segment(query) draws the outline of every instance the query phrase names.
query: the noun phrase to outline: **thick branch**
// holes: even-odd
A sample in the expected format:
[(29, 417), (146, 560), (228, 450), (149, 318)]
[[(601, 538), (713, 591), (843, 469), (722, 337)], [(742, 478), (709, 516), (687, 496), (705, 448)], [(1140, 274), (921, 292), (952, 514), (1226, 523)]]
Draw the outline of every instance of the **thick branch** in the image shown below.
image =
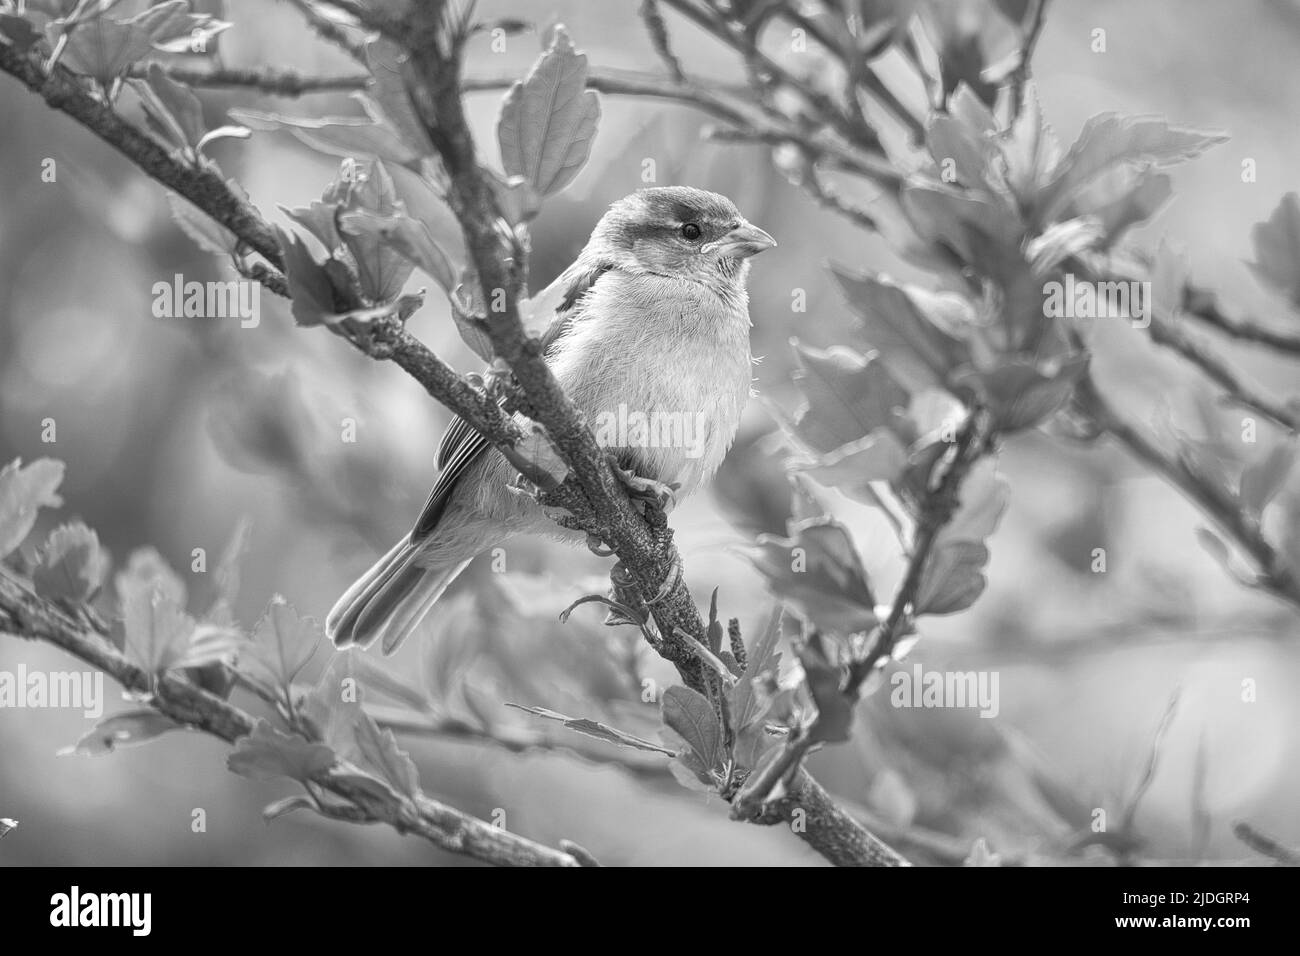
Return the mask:
[[(111, 643), (107, 633), (88, 612), (74, 615), (42, 599), (0, 568), (0, 633), (54, 644), (90, 666), (102, 670), (133, 694), (147, 696), (155, 710), (178, 722), (232, 743), (252, 733), (256, 722), (253, 716), (200, 688), (173, 671), (156, 680), (127, 659)], [(326, 814), (355, 822), (386, 823), (402, 833), (413, 832), (442, 849), (505, 866), (579, 866), (579, 859), (495, 827), (418, 793), (414, 800), (399, 794), (379, 778), (358, 767), (340, 761), (310, 780), (312, 784), (344, 800), (346, 807)]]

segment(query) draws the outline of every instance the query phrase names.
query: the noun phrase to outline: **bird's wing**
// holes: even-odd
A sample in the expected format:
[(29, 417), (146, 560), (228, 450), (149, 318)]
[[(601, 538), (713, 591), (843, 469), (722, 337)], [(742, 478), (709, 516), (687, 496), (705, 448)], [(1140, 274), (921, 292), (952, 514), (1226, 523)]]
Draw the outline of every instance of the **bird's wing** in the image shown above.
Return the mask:
[[(440, 474), (410, 535), (411, 542), (415, 543), (427, 537), (437, 525), (459, 479), (490, 448), (488, 440), (458, 415), (451, 422), (440, 443), (436, 459)], [(586, 261), (582, 257), (546, 288), (533, 297), (534, 318), (553, 315), (542, 335), (544, 354), (551, 351), (569, 329), (580, 310), (575, 307), (600, 276), (613, 267), (613, 263), (605, 261)]]

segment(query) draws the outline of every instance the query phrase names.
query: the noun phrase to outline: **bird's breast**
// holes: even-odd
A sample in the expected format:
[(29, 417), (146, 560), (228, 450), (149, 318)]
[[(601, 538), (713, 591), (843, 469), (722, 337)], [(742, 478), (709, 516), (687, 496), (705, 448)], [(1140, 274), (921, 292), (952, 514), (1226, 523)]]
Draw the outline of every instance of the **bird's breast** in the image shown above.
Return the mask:
[(585, 415), (600, 445), (616, 450), (640, 473), (664, 482), (679, 482), (685, 495), (717, 469), (735, 437), (752, 382), (747, 299), (742, 286), (728, 287), (723, 295), (697, 283), (662, 277), (611, 272), (602, 277), (581, 301), (570, 331), (563, 338), (551, 365), (559, 381)]

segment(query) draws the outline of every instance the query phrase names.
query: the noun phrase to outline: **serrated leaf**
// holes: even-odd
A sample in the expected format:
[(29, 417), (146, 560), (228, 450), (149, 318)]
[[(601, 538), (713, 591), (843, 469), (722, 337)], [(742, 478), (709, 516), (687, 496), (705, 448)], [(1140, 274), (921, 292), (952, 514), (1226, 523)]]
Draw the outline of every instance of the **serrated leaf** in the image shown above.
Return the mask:
[(882, 428), (890, 428), (910, 438), (905, 415), (910, 396), (894, 377), (876, 353), (862, 354), (841, 345), (825, 350), (805, 346), (796, 340), (792, 343), (799, 364), (792, 378), (804, 397), (804, 403), (796, 413), (791, 429), (796, 438), (811, 450), (822, 453), (831, 453)]
[(30, 576), (39, 596), (52, 600), (66, 599), (75, 602), (85, 601), (99, 590), (108, 568), (108, 557), (101, 549), (97, 535), (82, 523), (74, 522), (52, 531)]
[(142, 592), (160, 591), (172, 604), (184, 608), (187, 603), (187, 588), (179, 576), (173, 571), (159, 552), (150, 546), (133, 551), (129, 556), (126, 565), (114, 576), (114, 584), (120, 602), (124, 605), (129, 596)]
[(286, 777), (304, 782), (329, 769), (335, 761), (335, 754), (328, 746), (311, 742), (300, 736), (285, 734), (275, 729), (265, 718), (258, 720), (251, 734), (238, 740), (234, 752), (227, 758), (227, 766), (232, 772), (255, 779)]
[(1275, 445), (1269, 452), (1246, 467), (1241, 477), (1239, 497), (1244, 510), (1258, 520), (1269, 503), (1282, 487), (1291, 471), (1296, 459), (1297, 451), (1295, 444), (1289, 441), (1282, 441)]
[(297, 708), (299, 716), (310, 732), (309, 736), (330, 747), (340, 759), (359, 763), (361, 755), (356, 737), (361, 715), (361, 697), (355, 672), (355, 664), (361, 655), (352, 649), (334, 653), (317, 683), (303, 696)]
[(238, 245), (238, 239), (233, 233), (187, 201), (169, 192), (166, 197), (173, 219), (182, 231), (203, 250), (221, 255), (233, 255)]
[(757, 570), (765, 576), (772, 590), (816, 626), (834, 633), (847, 634), (869, 630), (877, 624), (874, 599), (863, 566), (846, 528), (834, 519), (822, 518), (796, 523), (787, 538), (766, 534), (758, 536), (754, 547), (745, 552)]
[(271, 601), (266, 612), (254, 629), (252, 642), (245, 650), (244, 659), (256, 665), (280, 687), (288, 688), (315, 654), (321, 643), (322, 632), (319, 624), (311, 617), (300, 618), (295, 609), (277, 594)]
[(665, 691), (661, 704), (661, 711), (665, 724), (682, 738), (698, 758), (704, 767), (710, 770), (721, 770), (723, 765), (722, 732), (718, 717), (711, 703), (702, 694), (683, 686), (674, 686)]
[(1292, 305), (1300, 307), (1300, 194), (1290, 192), (1284, 196), (1267, 220), (1252, 227), (1252, 240), (1256, 261), (1250, 264), (1256, 275), (1262, 280), (1284, 294)]
[[(343, 237), (357, 267), (358, 278), (362, 288), (373, 301), (383, 302), (391, 300), (398, 294), (413, 269), (405, 254), (393, 248), (385, 238), (370, 230), (351, 231), (343, 222)], [(364, 178), (350, 183), (346, 196), (346, 213), (366, 213), (384, 220), (404, 213), (397, 201), (392, 179), (382, 161), (375, 161)]]
[(586, 90), (587, 57), (575, 52), (572, 42), (562, 27), (556, 27), (550, 47), (534, 65), (526, 78), (512, 87), (504, 99), (497, 127), (503, 166), (508, 176), (521, 176), (544, 197), (559, 192), (573, 180), (587, 160), (600, 116), (599, 102), (594, 92)]
[(400, 749), (392, 731), (380, 729), (372, 717), (361, 711), (356, 729), (356, 738), (362, 757), (372, 767), (400, 793), (413, 800), (420, 793), (418, 770), (408, 754)]
[(1118, 165), (1148, 164), (1163, 167), (1195, 158), (1211, 147), (1227, 140), (1226, 134), (1217, 131), (1199, 130), (1173, 126), (1161, 117), (1143, 116), (1126, 117), (1115, 113), (1103, 113), (1089, 119), (1074, 144), (1062, 159), (1038, 198), (1041, 222), (1050, 222), (1078, 189), (1096, 177)]
[(560, 722), (566, 727), (579, 733), (620, 746), (632, 749), (674, 756), (676, 752), (647, 740), (587, 718), (573, 718), (546, 708), (526, 706), (507, 702), (506, 706), (543, 718)]
[(142, 744), (169, 731), (183, 728), (183, 725), (154, 710), (137, 710), (112, 715), (102, 719), (73, 745), (59, 751), (59, 755), (99, 756), (110, 753), (120, 748)]
[(130, 19), (119, 19), (105, 15), (66, 20), (55, 20), (49, 24), (48, 33), (52, 44), (66, 36), (66, 44), (61, 61), (65, 66), (94, 78), (106, 89), (135, 63), (151, 52), (157, 30), (161, 30), (172, 17), (188, 7), (186, 0), (170, 0), (147, 9)]
[(42, 457), (24, 468), (18, 458), (0, 470), (0, 560), (18, 548), (34, 526), (39, 509), (43, 507), (60, 507), (63, 502), (57, 491), (65, 472), (64, 462)]
[(147, 585), (123, 596), (123, 626), (125, 634), (125, 653), (137, 666), (151, 674), (157, 674), (176, 667), (184, 656), (196, 631), (196, 623), (163, 589)]

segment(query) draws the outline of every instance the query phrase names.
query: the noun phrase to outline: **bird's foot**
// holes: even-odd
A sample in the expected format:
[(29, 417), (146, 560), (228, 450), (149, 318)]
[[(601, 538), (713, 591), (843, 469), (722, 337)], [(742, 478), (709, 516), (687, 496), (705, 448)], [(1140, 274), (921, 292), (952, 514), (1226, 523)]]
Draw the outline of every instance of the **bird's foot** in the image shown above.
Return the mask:
[(621, 467), (618, 463), (614, 461), (613, 468), (615, 474), (624, 486), (633, 502), (641, 506), (648, 518), (653, 511), (665, 516), (675, 507), (677, 490), (681, 487), (679, 483), (666, 483), (639, 475), (635, 471)]

